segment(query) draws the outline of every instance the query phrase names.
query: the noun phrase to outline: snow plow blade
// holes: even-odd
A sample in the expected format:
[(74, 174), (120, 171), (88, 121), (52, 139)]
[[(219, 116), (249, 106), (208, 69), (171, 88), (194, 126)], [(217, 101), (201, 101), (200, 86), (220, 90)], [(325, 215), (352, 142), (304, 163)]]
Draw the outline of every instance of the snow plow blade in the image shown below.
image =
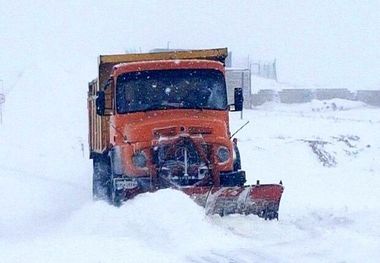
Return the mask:
[(242, 214), (246, 215), (251, 214), (257, 215), (266, 220), (278, 219), (278, 213), (280, 201), (284, 189), (281, 184), (264, 184), (262, 185), (258, 184), (256, 185), (252, 185), (240, 187), (194, 187), (182, 188), (181, 190), (188, 195), (199, 205), (204, 207), (206, 211), (206, 214), (218, 214), (222, 216), (232, 214)]

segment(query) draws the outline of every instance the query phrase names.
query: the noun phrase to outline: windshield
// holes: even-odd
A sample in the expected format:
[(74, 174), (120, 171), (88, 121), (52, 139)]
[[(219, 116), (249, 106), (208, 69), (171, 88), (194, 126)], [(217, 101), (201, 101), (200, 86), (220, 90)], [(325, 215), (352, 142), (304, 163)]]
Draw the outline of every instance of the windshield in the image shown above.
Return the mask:
[(194, 108), (224, 110), (227, 106), (226, 89), (224, 77), (220, 71), (209, 69), (177, 69), (175, 70), (155, 70), (125, 73), (118, 76), (116, 88), (116, 97), (117, 113), (124, 113), (159, 109), (178, 108)]

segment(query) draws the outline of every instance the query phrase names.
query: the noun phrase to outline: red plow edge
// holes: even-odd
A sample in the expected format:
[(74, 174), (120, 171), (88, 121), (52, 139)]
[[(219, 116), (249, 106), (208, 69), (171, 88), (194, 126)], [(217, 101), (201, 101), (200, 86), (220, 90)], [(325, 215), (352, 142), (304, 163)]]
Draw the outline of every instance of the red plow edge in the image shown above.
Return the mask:
[(278, 219), (278, 214), (279, 206), (284, 187), (280, 184), (259, 184), (255, 185), (250, 185), (242, 187), (184, 187), (179, 189), (188, 195), (199, 205), (205, 208), (207, 214), (218, 214), (222, 216), (236, 213), (245, 215), (254, 214), (267, 220)]

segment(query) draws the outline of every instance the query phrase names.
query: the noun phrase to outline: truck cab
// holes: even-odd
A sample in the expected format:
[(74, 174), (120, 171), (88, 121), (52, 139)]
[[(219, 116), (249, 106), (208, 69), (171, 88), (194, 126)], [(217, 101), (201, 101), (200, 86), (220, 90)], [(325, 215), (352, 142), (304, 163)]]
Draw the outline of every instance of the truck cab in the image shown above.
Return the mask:
[[(141, 57), (128, 62), (129, 54), (100, 59), (99, 79), (89, 84), (90, 154), (94, 164), (93, 188), (94, 196), (109, 199), (117, 204), (121, 200), (129, 199), (139, 193), (170, 187), (178, 188), (218, 186), (242, 186), (245, 182), (245, 172), (240, 170), (240, 156), (236, 145), (231, 140), (229, 125), (229, 110), (241, 110), (243, 100), (241, 92), (237, 91), (234, 105), (228, 105), (226, 87), (224, 61), (227, 54), (227, 49), (170, 52), (153, 54), (139, 54)], [(112, 67), (105, 62), (112, 59)], [(100, 82), (103, 77), (103, 86)], [(106, 79), (107, 69), (109, 74)]]

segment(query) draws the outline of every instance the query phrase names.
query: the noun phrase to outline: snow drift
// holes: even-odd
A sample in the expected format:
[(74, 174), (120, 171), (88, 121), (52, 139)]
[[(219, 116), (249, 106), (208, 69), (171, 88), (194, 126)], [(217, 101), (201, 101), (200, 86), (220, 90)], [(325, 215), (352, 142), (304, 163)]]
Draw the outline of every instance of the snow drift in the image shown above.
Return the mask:
[[(233, 215), (225, 217), (205, 216), (204, 211), (183, 194), (173, 190), (141, 195), (119, 208), (100, 202), (93, 202), (91, 196), (91, 164), (87, 157), (86, 82), (81, 80), (72, 81), (72, 76), (59, 65), (45, 61), (50, 67), (35, 65), (27, 70), (8, 99), (4, 112), (5, 122), (0, 128), (0, 249), (2, 262), (111, 262), (127, 260), (134, 262), (241, 262), (264, 261), (268, 262), (321, 261), (376, 261), (380, 256), (378, 249), (380, 245), (379, 172), (380, 140), (378, 134), (380, 124), (379, 109), (356, 103), (339, 100), (322, 102), (318, 101), (300, 105), (267, 104), (244, 112), (244, 120), (239, 120), (240, 114), (231, 114), (233, 131), (250, 119), (250, 124), (238, 134), (243, 164), (250, 183), (284, 181), (285, 190), (280, 209), (280, 221), (267, 222), (254, 216)], [(334, 158), (335, 166), (325, 166), (309, 142), (322, 142), (324, 151)], [(337, 110), (325, 107), (336, 103)], [(40, 76), (47, 76), (42, 83)]]

